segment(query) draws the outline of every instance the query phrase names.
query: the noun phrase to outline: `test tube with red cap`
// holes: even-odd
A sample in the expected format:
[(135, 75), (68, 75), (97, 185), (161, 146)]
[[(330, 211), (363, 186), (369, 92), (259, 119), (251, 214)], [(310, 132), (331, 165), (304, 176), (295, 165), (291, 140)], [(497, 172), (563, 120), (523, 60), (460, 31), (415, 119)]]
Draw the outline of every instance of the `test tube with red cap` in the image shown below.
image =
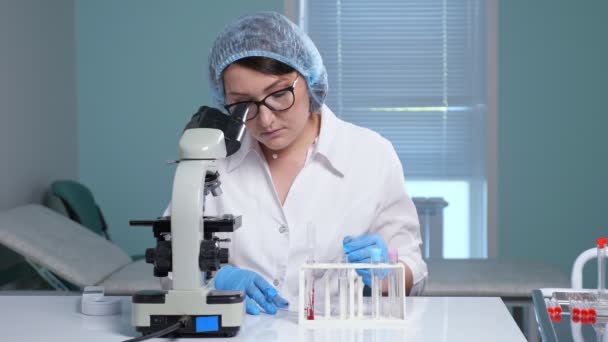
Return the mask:
[(597, 261), (598, 273), (598, 299), (605, 299), (605, 259), (607, 239), (605, 237), (601, 237), (596, 240), (597, 246), (597, 255), (598, 259)]

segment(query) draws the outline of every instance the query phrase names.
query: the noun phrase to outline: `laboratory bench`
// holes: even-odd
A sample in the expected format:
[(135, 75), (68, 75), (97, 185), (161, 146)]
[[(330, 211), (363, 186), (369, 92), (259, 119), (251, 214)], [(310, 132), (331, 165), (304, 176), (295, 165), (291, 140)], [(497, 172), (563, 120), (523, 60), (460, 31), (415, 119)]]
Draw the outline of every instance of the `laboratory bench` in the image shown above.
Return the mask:
[[(355, 327), (351, 328), (325, 328), (307, 329), (298, 325), (296, 312), (281, 311), (275, 316), (264, 314), (257, 316), (247, 315), (238, 335), (226, 341), (387, 341), (464, 341), (469, 342), (480, 341), (509, 342), (526, 341), (524, 337), (501, 299), (496, 297), (407, 297), (406, 302), (406, 317), (403, 328), (364, 329)], [(92, 342), (123, 341), (139, 335), (131, 325), (131, 297), (120, 297), (122, 311), (119, 315), (107, 316), (87, 316), (80, 313), (80, 297), (78, 293), (58, 295), (52, 292), (0, 292), (1, 341), (85, 341)], [(170, 341), (192, 341), (196, 339), (184, 338)], [(169, 341), (164, 338), (156, 338), (148, 341)]]

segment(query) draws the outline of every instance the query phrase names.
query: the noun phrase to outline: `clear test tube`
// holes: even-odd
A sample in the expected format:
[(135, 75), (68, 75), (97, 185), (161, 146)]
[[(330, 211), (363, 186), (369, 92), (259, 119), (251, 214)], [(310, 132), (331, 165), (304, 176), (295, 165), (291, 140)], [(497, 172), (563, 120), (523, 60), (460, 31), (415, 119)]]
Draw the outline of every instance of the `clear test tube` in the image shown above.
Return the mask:
[[(372, 318), (377, 319), (381, 319), (382, 281), (382, 269), (376, 268), (370, 269), (371, 277), (371, 290)], [(372, 248), (370, 253), (371, 255), (371, 264), (376, 265), (382, 263), (382, 256), (380, 248)]]
[(324, 307), (325, 313), (325, 319), (327, 319), (331, 318), (331, 276), (330, 278), (331, 272), (330, 273), (329, 271), (325, 273), (324, 284), (324, 288), (325, 292), (324, 296), (325, 308)]
[(351, 319), (355, 318), (355, 294), (358, 288), (358, 283), (355, 281), (357, 277), (356, 272), (356, 271), (352, 269), (348, 269), (347, 272), (347, 277), (349, 292), (349, 318)]
[[(347, 299), (349, 295), (349, 282), (348, 271), (350, 271), (346, 268), (338, 270), (338, 274), (339, 308), (339, 313), (340, 319), (346, 319), (348, 314), (347, 313)], [(346, 255), (344, 255), (342, 263), (347, 265), (347, 260)]]
[(363, 294), (364, 284), (362, 280), (362, 277), (355, 274), (354, 279), (354, 286), (356, 299), (357, 313), (357, 318), (362, 318), (364, 317), (364, 313)]
[[(402, 316), (400, 314), (401, 308), (399, 300), (400, 298), (400, 278), (401, 280), (399, 269), (393, 268), (395, 269), (391, 269), (388, 275), (388, 318), (399, 318)], [(392, 250), (392, 249), (388, 251), (388, 261), (390, 265), (396, 265), (398, 258), (398, 254), (397, 250)]]
[(601, 237), (596, 240), (597, 246), (597, 255), (598, 261), (597, 259), (598, 275), (598, 300), (606, 300), (605, 291), (605, 260), (606, 252), (605, 252), (607, 240), (605, 237)]

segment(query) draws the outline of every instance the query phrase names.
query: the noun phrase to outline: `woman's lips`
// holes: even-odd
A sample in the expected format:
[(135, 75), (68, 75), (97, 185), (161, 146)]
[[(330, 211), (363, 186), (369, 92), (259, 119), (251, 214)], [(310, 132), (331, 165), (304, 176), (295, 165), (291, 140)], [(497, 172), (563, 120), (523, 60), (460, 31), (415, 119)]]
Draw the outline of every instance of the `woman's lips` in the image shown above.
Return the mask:
[(281, 128), (273, 130), (270, 131), (264, 132), (262, 134), (263, 137), (273, 139), (271, 138), (276, 138), (281, 133), (283, 129)]

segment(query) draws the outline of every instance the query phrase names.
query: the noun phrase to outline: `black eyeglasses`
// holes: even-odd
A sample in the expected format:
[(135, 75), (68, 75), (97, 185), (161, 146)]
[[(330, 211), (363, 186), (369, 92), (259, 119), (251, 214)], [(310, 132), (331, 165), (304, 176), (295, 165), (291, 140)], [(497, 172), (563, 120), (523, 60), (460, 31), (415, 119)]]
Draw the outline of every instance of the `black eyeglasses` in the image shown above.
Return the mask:
[(285, 111), (291, 108), (295, 102), (295, 95), (294, 90), (300, 75), (298, 75), (290, 87), (285, 88), (274, 92), (268, 95), (260, 101), (242, 101), (226, 105), (224, 107), (230, 115), (235, 115), (242, 111), (240, 105), (246, 104), (248, 109), (247, 121), (253, 120), (258, 115), (260, 106), (263, 105), (274, 112), (278, 112)]

